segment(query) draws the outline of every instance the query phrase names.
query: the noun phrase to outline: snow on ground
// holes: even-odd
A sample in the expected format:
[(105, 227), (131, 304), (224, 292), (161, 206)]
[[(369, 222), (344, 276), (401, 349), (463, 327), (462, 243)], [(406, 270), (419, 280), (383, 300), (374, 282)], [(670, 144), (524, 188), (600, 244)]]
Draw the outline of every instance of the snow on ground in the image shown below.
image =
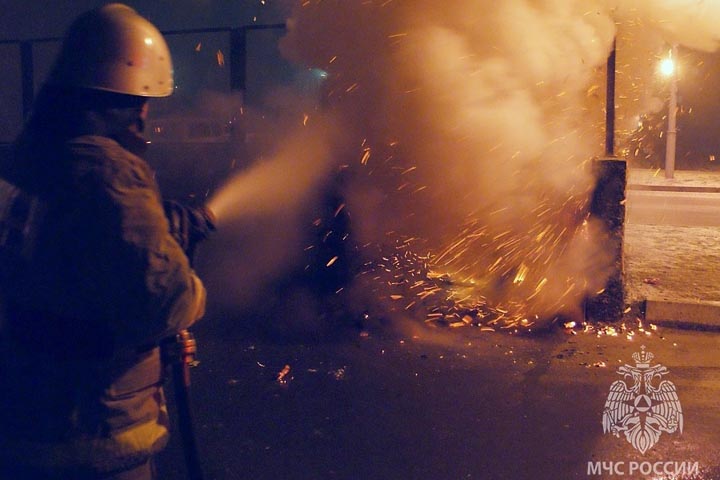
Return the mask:
[(649, 298), (660, 300), (720, 301), (720, 229), (716, 227), (687, 227), (627, 224), (625, 231), (625, 275), (627, 300), (632, 303)]
[(687, 186), (695, 187), (699, 186), (712, 187), (720, 187), (720, 171), (698, 171), (678, 170), (674, 171), (673, 179), (666, 179), (664, 169), (636, 169), (630, 168), (628, 171), (628, 185), (636, 184), (643, 185), (680, 187)]
[[(627, 302), (634, 303), (649, 298), (658, 300), (711, 301), (720, 301), (720, 227), (688, 227), (657, 225), (644, 225), (627, 223), (625, 227), (625, 242), (624, 247), (626, 296)], [(663, 171), (630, 169), (628, 177), (628, 184), (720, 187), (720, 172), (676, 171), (673, 179), (666, 179)]]

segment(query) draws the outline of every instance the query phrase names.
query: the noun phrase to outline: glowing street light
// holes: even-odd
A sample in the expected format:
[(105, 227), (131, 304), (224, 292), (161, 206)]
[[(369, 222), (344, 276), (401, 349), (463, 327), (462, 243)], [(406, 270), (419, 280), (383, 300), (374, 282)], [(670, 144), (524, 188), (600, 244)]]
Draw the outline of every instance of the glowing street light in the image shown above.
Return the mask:
[(673, 45), (668, 57), (662, 60), (660, 64), (660, 73), (664, 76), (670, 79), (670, 96), (668, 108), (668, 125), (666, 139), (665, 176), (668, 180), (674, 178), (677, 129), (676, 125), (677, 105), (677, 96), (678, 92), (676, 59), (677, 55), (677, 45)]
[(669, 57), (662, 60), (660, 64), (660, 72), (663, 76), (668, 77), (674, 74), (675, 70), (675, 62), (673, 57)]

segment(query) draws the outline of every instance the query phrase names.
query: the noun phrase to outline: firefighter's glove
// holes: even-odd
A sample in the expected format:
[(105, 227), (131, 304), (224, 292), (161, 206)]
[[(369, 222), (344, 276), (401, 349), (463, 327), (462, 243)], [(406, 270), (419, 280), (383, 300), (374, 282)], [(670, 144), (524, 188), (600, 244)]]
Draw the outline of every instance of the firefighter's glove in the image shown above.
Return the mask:
[(210, 234), (216, 230), (215, 223), (215, 216), (210, 210), (205, 207), (191, 207), (176, 201), (167, 200), (162, 203), (169, 222), (170, 232), (189, 258), (192, 261), (197, 244), (209, 237)]

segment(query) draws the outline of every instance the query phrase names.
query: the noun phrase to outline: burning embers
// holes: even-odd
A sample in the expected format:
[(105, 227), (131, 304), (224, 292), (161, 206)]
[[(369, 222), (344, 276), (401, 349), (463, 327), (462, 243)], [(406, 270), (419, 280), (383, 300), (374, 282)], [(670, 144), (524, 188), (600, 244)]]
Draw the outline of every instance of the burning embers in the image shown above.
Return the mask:
[[(280, 267), (297, 259), (276, 261), (305, 238), (268, 242), (266, 238), (284, 238), (297, 229), (295, 210), (302, 211), (338, 162), (355, 166), (340, 191), (360, 251), (345, 249), (345, 235), (324, 236), (303, 254), (313, 258), (307, 273), (332, 296), (341, 290), (346, 277), (334, 275), (360, 255), (366, 262), (360, 270), (351, 265), (363, 292), (350, 300), (362, 308), (386, 310), (421, 320), (429, 325), (453, 327), (476, 326), (482, 329), (535, 329), (560, 316), (573, 320), (581, 319), (583, 299), (603, 289), (610, 265), (602, 226), (587, 217), (585, 208), (594, 180), (586, 167), (601, 142), (602, 99), (594, 93), (617, 32), (616, 14), (636, 18), (634, 11), (596, 4), (589, 15), (587, 5), (569, 1), (557, 5), (522, 2), (459, 2), (450, 9), (430, 0), (399, 2), (349, 0), (342, 2), (298, 2), (281, 48), (290, 60), (326, 72), (320, 109), (298, 116), (301, 133), (239, 184), (237, 204), (246, 218), (269, 214), (273, 222), (287, 221), (280, 235), (259, 235), (258, 250), (273, 261), (272, 275), (287, 273)], [(338, 231), (322, 223), (317, 230)]]
[[(500, 330), (530, 330), (545, 327), (559, 319), (580, 321), (582, 317), (582, 304), (586, 294), (602, 288), (603, 276), (593, 263), (586, 264), (575, 259), (587, 257), (588, 245), (593, 246), (592, 225), (582, 206), (569, 199), (556, 213), (549, 205), (539, 205), (534, 211), (536, 223), (513, 229), (512, 225), (495, 234), (502, 222), (487, 223), (478, 218), (468, 220), (459, 234), (436, 253), (416, 253), (427, 242), (417, 238), (397, 240), (393, 247), (377, 252), (365, 265), (359, 277), (370, 281), (373, 294), (388, 311), (408, 317), (423, 319), (427, 325), (455, 328), (473, 326), (489, 331)], [(599, 265), (603, 263), (601, 257), (595, 257)]]
[(458, 280), (451, 274), (437, 270), (432, 256), (418, 254), (411, 249), (411, 242), (400, 242), (392, 252), (379, 256), (377, 260), (366, 263), (359, 277), (370, 281), (373, 294), (380, 304), (391, 313), (424, 320), (427, 325), (453, 328), (468, 327), (478, 327), (483, 331), (522, 329), (531, 329), (540, 319), (536, 316), (531, 318), (527, 313), (527, 305), (515, 301), (502, 306), (485, 297), (489, 280), (476, 281), (469, 279)]

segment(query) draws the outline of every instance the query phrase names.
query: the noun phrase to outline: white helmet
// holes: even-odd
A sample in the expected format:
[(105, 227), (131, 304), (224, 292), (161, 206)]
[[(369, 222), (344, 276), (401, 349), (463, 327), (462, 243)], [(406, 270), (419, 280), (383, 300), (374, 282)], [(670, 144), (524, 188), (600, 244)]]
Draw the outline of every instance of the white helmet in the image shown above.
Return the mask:
[(112, 3), (86, 13), (76, 19), (67, 31), (60, 54), (48, 79), (49, 84), (93, 89), (144, 97), (165, 97), (173, 93), (173, 70), (171, 56), (166, 42), (156, 27), (130, 7), (119, 3)]

